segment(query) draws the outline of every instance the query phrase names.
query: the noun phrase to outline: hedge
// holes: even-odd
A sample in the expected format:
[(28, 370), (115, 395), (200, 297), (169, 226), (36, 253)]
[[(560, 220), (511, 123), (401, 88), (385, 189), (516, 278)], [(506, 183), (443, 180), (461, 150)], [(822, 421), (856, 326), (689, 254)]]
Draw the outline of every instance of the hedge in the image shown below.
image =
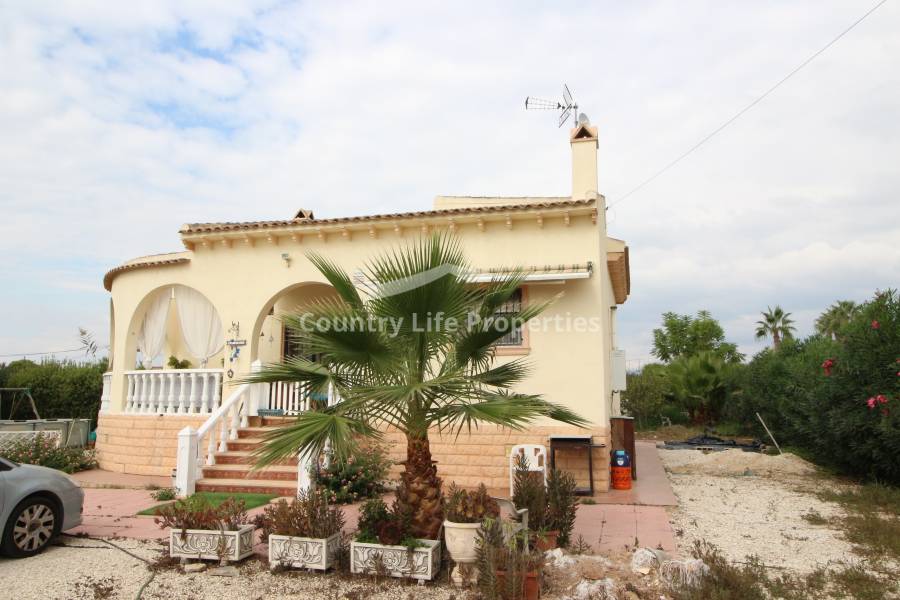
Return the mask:
[[(108, 367), (105, 359), (98, 362), (86, 363), (78, 363), (71, 361), (45, 361), (39, 364), (28, 360), (17, 361), (7, 364), (0, 364), (0, 387), (29, 387), (41, 418), (89, 418), (95, 427), (102, 390), (102, 376)], [(27, 419), (35, 418), (28, 401), (20, 403), (15, 414), (9, 415), (11, 392), (4, 392), (0, 418)]]

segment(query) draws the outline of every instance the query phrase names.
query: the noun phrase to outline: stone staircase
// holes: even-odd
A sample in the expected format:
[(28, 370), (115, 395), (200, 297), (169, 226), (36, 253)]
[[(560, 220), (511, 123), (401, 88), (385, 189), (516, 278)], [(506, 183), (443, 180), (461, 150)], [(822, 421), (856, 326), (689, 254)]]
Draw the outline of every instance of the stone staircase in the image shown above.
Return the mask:
[(273, 494), (279, 496), (295, 497), (297, 492), (298, 462), (296, 458), (285, 459), (262, 470), (252, 471), (254, 461), (253, 452), (263, 444), (263, 436), (285, 422), (293, 421), (292, 417), (250, 417), (249, 427), (238, 429), (238, 439), (227, 441), (227, 451), (215, 453), (215, 465), (202, 467), (202, 478), (196, 482), (196, 491)]

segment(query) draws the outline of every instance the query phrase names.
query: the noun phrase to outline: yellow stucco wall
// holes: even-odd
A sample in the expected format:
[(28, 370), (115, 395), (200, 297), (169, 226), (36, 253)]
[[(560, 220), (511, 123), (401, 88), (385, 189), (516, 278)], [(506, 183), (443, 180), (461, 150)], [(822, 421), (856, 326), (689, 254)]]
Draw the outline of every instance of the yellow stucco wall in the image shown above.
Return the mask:
[[(328, 290), (325, 281), (304, 255), (309, 251), (322, 254), (351, 273), (362, 267), (368, 258), (411, 242), (423, 234), (450, 229), (457, 236), (471, 265), (477, 269), (593, 263), (592, 277), (567, 282), (527, 283), (527, 301), (556, 300), (541, 317), (547, 327), (529, 327), (531, 375), (517, 387), (519, 391), (544, 395), (548, 399), (570, 407), (592, 422), (596, 442), (607, 442), (610, 411), (610, 351), (614, 342), (610, 307), (615, 305), (607, 263), (607, 239), (604, 198), (597, 195), (596, 140), (573, 140), (573, 199), (596, 199), (593, 206), (483, 213), (450, 218), (415, 217), (339, 228), (318, 227), (315, 221), (279, 233), (254, 232), (245, 238), (212, 234), (188, 241), (192, 250), (178, 254), (188, 262), (121, 272), (112, 280), (113, 315), (111, 415), (101, 419), (98, 446), (102, 465), (168, 472), (174, 464), (175, 434), (185, 417), (120, 417), (126, 394), (124, 371), (133, 369), (138, 329), (154, 291), (176, 284), (189, 286), (204, 294), (217, 309), (228, 339), (231, 323), (239, 323), (240, 335), (248, 344), (234, 364), (225, 357), (224, 368), (234, 371), (234, 378), (226, 378), (223, 396), (227, 398), (232, 381), (247, 372), (256, 357), (266, 362), (280, 359), (282, 330), (276, 315)], [(436, 454), (452, 477), (474, 477), (465, 467), (480, 466), (493, 485), (505, 475), (506, 463), (494, 464), (514, 442), (530, 437), (519, 434), (484, 432), (474, 435), (470, 444), (436, 445)], [(119, 433), (128, 427), (157, 431), (152, 440), (171, 435), (171, 441), (155, 442), (146, 462), (141, 462), (142, 451), (128, 449)], [(186, 357), (175, 320), (169, 326), (172, 339), (165, 352)], [(540, 422), (530, 431), (544, 443), (553, 421)], [(464, 206), (497, 205), (496, 199), (468, 199)], [(489, 463), (489, 458), (463, 459), (471, 450), (472, 456), (494, 456), (490, 465), (467, 464), (470, 459)], [(179, 424), (152, 429), (142, 419)], [(602, 458), (597, 481), (605, 481), (607, 458)], [(222, 362), (218, 356), (208, 364), (215, 368)], [(476, 448), (487, 444), (497, 446), (491, 450)], [(500, 356), (499, 361), (513, 360), (511, 356)], [(467, 448), (454, 454), (452, 447)]]

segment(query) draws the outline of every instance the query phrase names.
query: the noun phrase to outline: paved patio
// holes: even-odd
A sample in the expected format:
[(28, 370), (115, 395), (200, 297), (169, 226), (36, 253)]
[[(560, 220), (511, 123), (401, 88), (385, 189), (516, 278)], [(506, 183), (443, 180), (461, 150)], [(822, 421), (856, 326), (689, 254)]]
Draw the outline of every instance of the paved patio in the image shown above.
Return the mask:
[[(596, 504), (584, 504), (579, 507), (573, 539), (577, 539), (579, 535), (597, 551), (621, 550), (626, 546), (638, 545), (675, 551), (674, 534), (666, 510), (666, 506), (676, 506), (677, 502), (653, 442), (638, 442), (636, 450), (639, 468), (639, 479), (633, 482), (633, 490), (623, 491), (612, 490), (604, 496), (595, 499)], [(83, 525), (69, 533), (81, 533), (98, 537), (118, 537), (140, 539), (160, 539), (166, 537), (166, 533), (155, 525), (153, 517), (137, 516), (138, 512), (160, 503), (152, 498), (152, 492), (147, 485), (165, 487), (171, 484), (169, 478), (122, 474), (95, 469), (73, 475), (85, 490)], [(344, 510), (348, 530), (355, 529), (358, 516), (358, 505), (348, 505)], [(260, 514), (264, 506), (249, 511), (250, 515)]]

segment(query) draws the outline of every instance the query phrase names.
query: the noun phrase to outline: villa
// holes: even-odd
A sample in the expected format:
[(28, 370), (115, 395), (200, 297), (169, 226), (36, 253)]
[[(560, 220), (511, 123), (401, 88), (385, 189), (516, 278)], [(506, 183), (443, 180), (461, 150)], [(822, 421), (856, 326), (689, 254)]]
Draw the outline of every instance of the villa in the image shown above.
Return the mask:
[[(286, 220), (185, 224), (179, 231), (184, 251), (134, 259), (106, 273), (103, 284), (110, 293), (110, 370), (105, 376), (96, 447), (102, 469), (135, 474), (169, 475), (177, 468), (178, 491), (264, 491), (293, 496), (303, 475), (295, 461), (252, 473), (252, 453), (265, 429), (307, 408), (309, 399), (302, 386), (287, 383), (267, 386), (236, 383), (257, 365), (280, 360), (296, 352), (278, 317), (313, 299), (336, 294), (304, 254), (315, 250), (353, 274), (370, 257), (434, 231), (451, 231), (461, 242), (469, 262), (478, 269), (470, 278), (474, 286), (514, 267), (528, 272), (516, 302), (528, 303), (559, 297), (537, 321), (504, 338), (495, 348), (499, 361), (526, 355), (534, 368), (520, 389), (568, 406), (593, 422), (590, 431), (541, 422), (522, 432), (484, 426), (468, 435), (432, 438), (432, 451), (444, 481), (469, 486), (484, 482), (495, 489), (509, 486), (509, 453), (516, 444), (550, 445), (550, 435), (589, 435), (594, 493), (605, 493), (609, 484), (610, 417), (618, 415), (618, 392), (624, 389), (624, 355), (616, 345), (616, 309), (630, 293), (629, 253), (625, 242), (607, 236), (605, 197), (597, 193), (597, 128), (583, 122), (571, 131), (572, 191), (566, 197), (436, 197), (432, 211), (317, 219), (311, 210), (301, 210)], [(589, 480), (585, 455), (558, 453), (556, 465), (572, 471), (583, 484)]]

